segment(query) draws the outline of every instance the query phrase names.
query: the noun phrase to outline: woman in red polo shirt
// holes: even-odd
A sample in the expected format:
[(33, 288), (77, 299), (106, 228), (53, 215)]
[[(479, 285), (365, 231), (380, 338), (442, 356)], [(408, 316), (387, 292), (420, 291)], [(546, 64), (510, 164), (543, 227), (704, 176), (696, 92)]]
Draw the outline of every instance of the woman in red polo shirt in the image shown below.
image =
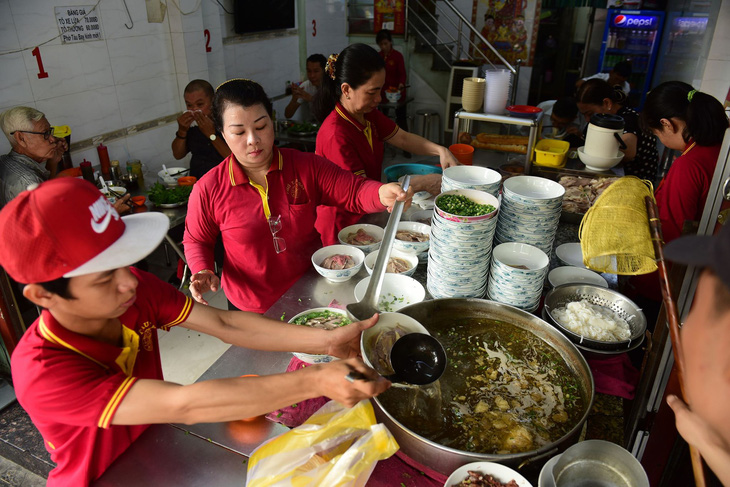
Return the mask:
[[(385, 63), (385, 82), (381, 90), (381, 99), (386, 99), (385, 90), (396, 88), (401, 94), (401, 100), (405, 100), (406, 96), (406, 70), (403, 55), (399, 52), (393, 49), (393, 41), (390, 31), (386, 29), (381, 29), (376, 36), (376, 42), (381, 49), (379, 54), (383, 59)], [(404, 104), (395, 108), (396, 120), (397, 125), (404, 130), (408, 130), (407, 123), (406, 105)]]
[[(376, 50), (364, 44), (353, 44), (344, 49), (340, 54), (330, 56), (321, 88), (313, 101), (313, 110), (316, 117), (323, 122), (317, 136), (316, 153), (359, 176), (380, 181), (385, 141), (405, 151), (421, 155), (438, 155), (443, 168), (459, 164), (448, 149), (398, 127), (395, 123), (376, 109), (381, 101), (381, 93), (386, 77), (385, 63)], [(316, 226), (321, 235), (324, 246), (337, 243), (337, 233), (343, 228), (358, 221), (363, 214), (338, 207), (324, 206), (319, 208)], [(414, 191), (429, 190), (438, 194), (440, 187), (440, 175), (412, 176), (411, 185)]]
[(213, 250), (217, 236), (221, 234), (224, 250), (222, 281), (232, 308), (263, 313), (295, 282), (309, 269), (311, 254), (322, 245), (314, 226), (317, 206), (323, 204), (342, 207), (354, 212), (371, 213), (383, 211), (397, 200), (406, 200), (407, 194), (395, 183), (387, 184), (359, 178), (314, 154), (275, 148), (271, 102), (260, 85), (250, 80), (229, 80), (217, 88), (212, 107), (216, 125), (233, 153), (200, 179), (194, 187), (189, 200), (184, 239), (185, 255), (193, 274), (190, 287), (192, 297), (205, 305), (202, 293), (218, 289), (220, 281), (213, 271)]
[(703, 211), (725, 132), (728, 127), (728, 119), (720, 102), (710, 95), (693, 89), (691, 85), (678, 81), (669, 81), (661, 84), (649, 92), (641, 116), (642, 123), (652, 131), (666, 147), (683, 152), (674, 161), (666, 176), (655, 192), (665, 243), (680, 236), (685, 221), (699, 221)]

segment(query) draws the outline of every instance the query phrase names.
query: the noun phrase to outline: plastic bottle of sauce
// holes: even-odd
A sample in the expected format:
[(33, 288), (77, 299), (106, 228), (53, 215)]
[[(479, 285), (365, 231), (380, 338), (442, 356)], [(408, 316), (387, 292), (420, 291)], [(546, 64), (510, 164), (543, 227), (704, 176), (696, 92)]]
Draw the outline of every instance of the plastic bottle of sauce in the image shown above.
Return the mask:
[(85, 159), (78, 165), (81, 169), (83, 179), (87, 180), (93, 184), (95, 184), (94, 176), (94, 172), (92, 167), (91, 162)]
[(111, 179), (110, 168), (110, 161), (107, 147), (102, 144), (100, 144), (97, 148), (101, 169), (103, 177), (107, 180)]
[(121, 179), (121, 173), (120, 169), (119, 162), (118, 160), (115, 160), (111, 161), (110, 169), (110, 173), (111, 179), (112, 180), (116, 181)]

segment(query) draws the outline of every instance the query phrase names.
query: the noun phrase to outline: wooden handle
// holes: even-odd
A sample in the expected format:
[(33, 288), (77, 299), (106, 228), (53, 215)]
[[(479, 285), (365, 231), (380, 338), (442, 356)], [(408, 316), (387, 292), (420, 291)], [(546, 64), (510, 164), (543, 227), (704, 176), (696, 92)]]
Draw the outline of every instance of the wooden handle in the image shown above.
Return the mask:
[[(679, 384), (682, 395), (686, 401), (684, 383), (684, 364), (679, 332), (679, 321), (677, 308), (672, 296), (668, 273), (663, 253), (663, 241), (658, 209), (653, 199), (647, 195), (645, 200), (652, 240), (655, 252), (659, 274), (661, 291), (668, 321), (674, 357), (677, 368)], [(696, 487), (706, 487), (702, 458), (699, 452), (694, 446), (690, 445), (690, 453)]]

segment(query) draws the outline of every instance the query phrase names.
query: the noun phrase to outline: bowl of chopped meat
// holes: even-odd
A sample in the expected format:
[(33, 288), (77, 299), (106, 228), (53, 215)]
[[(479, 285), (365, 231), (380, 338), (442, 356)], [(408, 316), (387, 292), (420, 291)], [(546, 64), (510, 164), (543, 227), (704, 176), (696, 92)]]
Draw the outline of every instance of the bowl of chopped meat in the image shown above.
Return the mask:
[(331, 282), (345, 282), (358, 273), (364, 261), (365, 255), (360, 249), (347, 245), (331, 245), (318, 250), (313, 254), (311, 260), (317, 272)]
[(444, 485), (444, 487), (532, 487), (532, 484), (516, 471), (503, 465), (491, 462), (474, 462), (462, 466), (452, 473)]
[(343, 228), (338, 234), (338, 239), (341, 244), (353, 246), (361, 250), (367, 254), (379, 248), (384, 235), (384, 229), (378, 226), (370, 224), (356, 224)]
[(418, 254), (425, 252), (429, 249), (431, 226), (417, 222), (409, 222), (401, 221), (398, 225), (394, 242), (394, 249), (414, 254)]
[[(323, 307), (321, 308), (314, 308), (298, 314), (288, 321), (289, 323), (299, 325), (328, 330), (332, 330), (351, 323), (345, 310), (335, 308)], [(292, 352), (295, 356), (304, 362), (309, 364), (326, 363), (337, 359), (329, 355), (323, 355), (311, 354), (300, 352)]]
[[(392, 249), (386, 267), (386, 273), (402, 274), (408, 276), (412, 276), (415, 272), (417, 266), (419, 262), (418, 255), (400, 251), (396, 249)], [(365, 259), (364, 263), (366, 269), (369, 274), (372, 274), (380, 250), (376, 250), (368, 255)]]

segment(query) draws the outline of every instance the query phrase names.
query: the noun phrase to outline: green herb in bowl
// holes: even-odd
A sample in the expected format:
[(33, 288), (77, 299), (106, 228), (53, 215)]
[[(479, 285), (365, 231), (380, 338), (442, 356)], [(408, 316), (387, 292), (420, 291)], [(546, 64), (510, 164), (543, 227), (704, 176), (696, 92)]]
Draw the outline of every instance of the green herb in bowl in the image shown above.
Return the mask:
[(172, 188), (168, 188), (158, 182), (153, 184), (148, 193), (149, 200), (156, 205), (184, 203), (188, 200), (193, 187), (194, 186), (177, 186)]
[(352, 323), (351, 320), (345, 315), (327, 310), (323, 310), (305, 314), (292, 320), (291, 323), (329, 330)]
[(440, 197), (436, 200), (436, 206), (443, 211), (453, 215), (462, 216), (479, 216), (488, 214), (494, 212), (496, 208), (492, 205), (488, 204), (480, 204), (465, 196), (456, 194), (448, 194)]

